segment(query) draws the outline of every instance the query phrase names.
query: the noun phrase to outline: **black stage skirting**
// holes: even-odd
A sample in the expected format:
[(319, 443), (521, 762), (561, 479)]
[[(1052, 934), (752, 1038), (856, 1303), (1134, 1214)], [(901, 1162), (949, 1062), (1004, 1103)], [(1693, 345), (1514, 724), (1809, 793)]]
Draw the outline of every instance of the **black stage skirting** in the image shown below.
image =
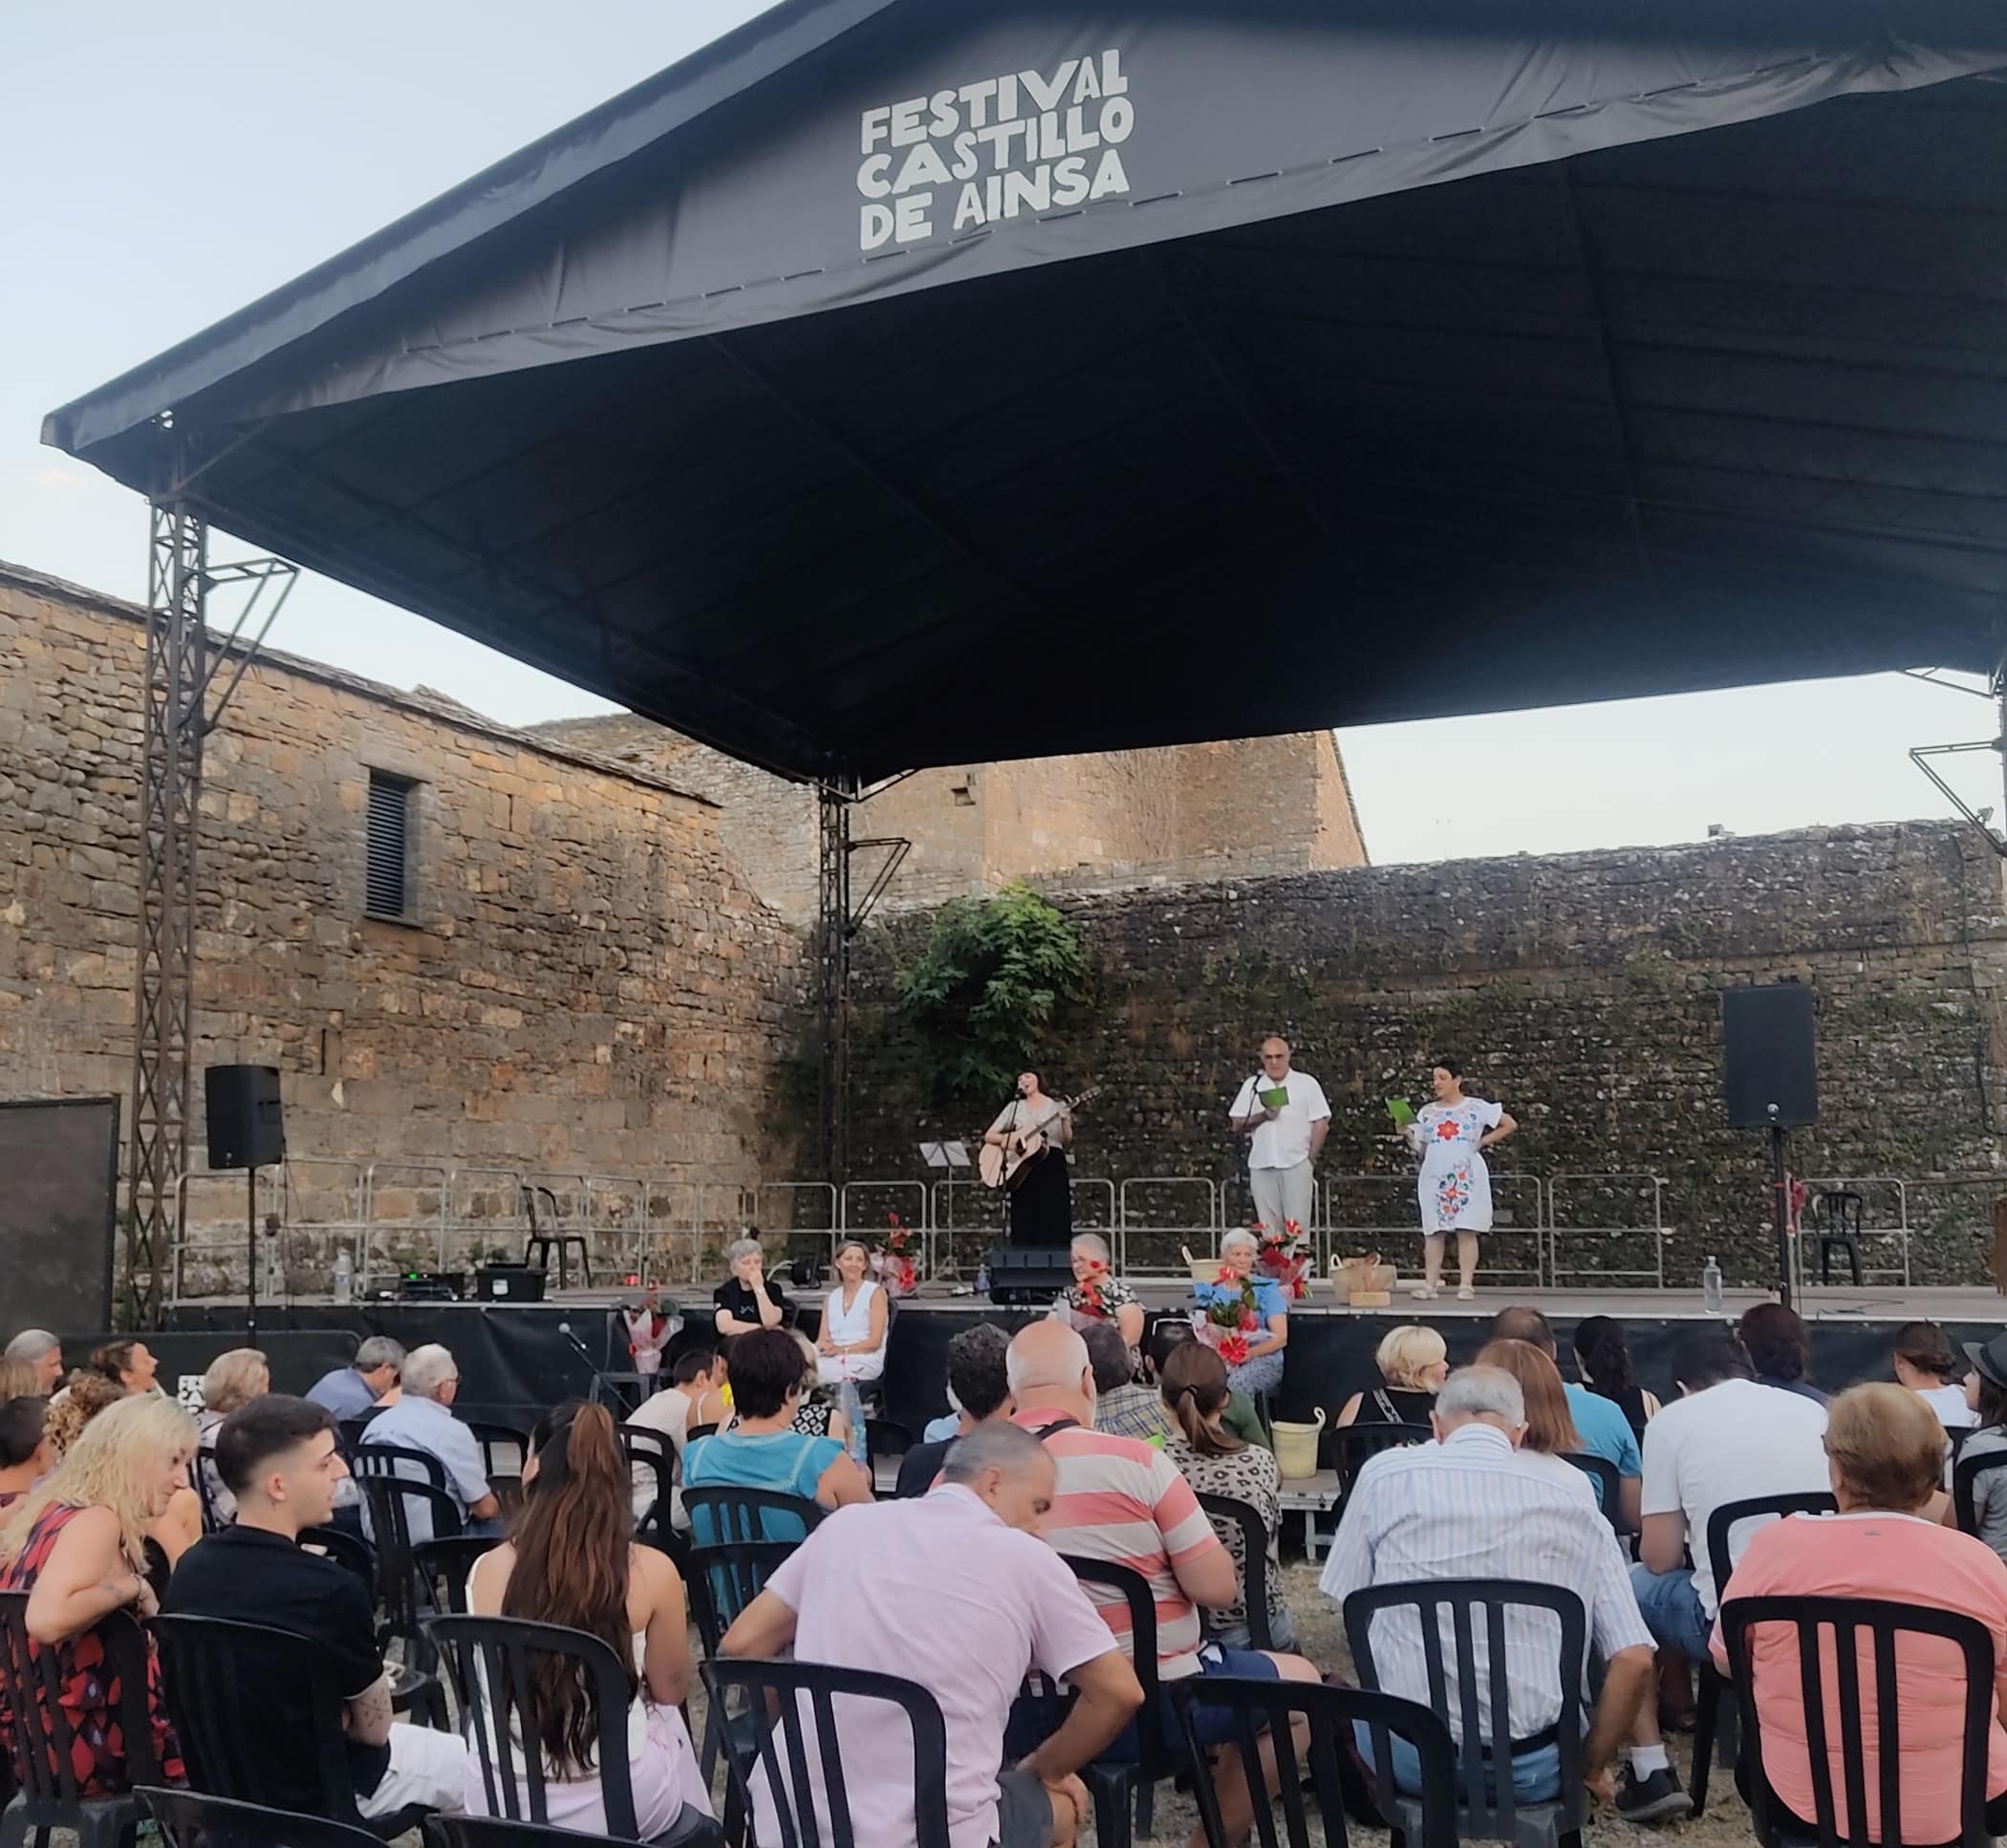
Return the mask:
[[(527, 1427), (544, 1407), (593, 1387), (593, 1369), (569, 1343), (558, 1325), (566, 1321), (598, 1365), (620, 1372), (629, 1368), (624, 1335), (611, 1310), (572, 1306), (405, 1303), (261, 1310), (259, 1343), (271, 1357), (276, 1388), (300, 1392), (328, 1367), (342, 1363), (364, 1335), (381, 1332), (410, 1346), (442, 1341), (453, 1349), (463, 1376), (459, 1403), (464, 1415)], [(1293, 1314), (1279, 1416), (1307, 1419), (1318, 1405), (1335, 1410), (1350, 1393), (1379, 1384), (1372, 1354), (1387, 1330), (1403, 1322), (1425, 1322), (1443, 1334), (1453, 1365), (1470, 1360), (1486, 1339), (1488, 1322), (1473, 1316), (1366, 1315), (1314, 1310)], [(1015, 1330), (1034, 1313), (969, 1303), (907, 1302), (897, 1312), (886, 1372), (886, 1414), (915, 1429), (947, 1409), (943, 1390), (946, 1344), (958, 1330), (982, 1319)], [(1898, 1320), (1812, 1322), (1813, 1378), (1830, 1391), (1862, 1380), (1887, 1379)], [(173, 1313), (170, 1330), (146, 1338), (162, 1359), (162, 1381), (170, 1390), (178, 1375), (199, 1374), (218, 1351), (243, 1343), (243, 1310), (226, 1305), (184, 1305)], [(1681, 1337), (1697, 1326), (1694, 1318), (1627, 1315), (1623, 1320), (1639, 1382), (1664, 1398), (1673, 1396), (1672, 1357)], [(1945, 1322), (1953, 1343), (1989, 1340), (2000, 1332), (1999, 1322)], [(1565, 1363), (1575, 1318), (1550, 1305)], [(66, 1338), (66, 1355), (77, 1361), (99, 1337)], [(812, 1334), (815, 1313), (809, 1309), (802, 1323)]]

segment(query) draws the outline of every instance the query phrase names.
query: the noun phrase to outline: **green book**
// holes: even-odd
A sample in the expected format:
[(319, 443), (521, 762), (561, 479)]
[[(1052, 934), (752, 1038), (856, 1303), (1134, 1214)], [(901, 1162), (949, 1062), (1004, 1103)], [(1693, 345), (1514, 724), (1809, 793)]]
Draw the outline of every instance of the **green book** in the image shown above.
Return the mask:
[(1415, 1120), (1415, 1112), (1406, 1099), (1397, 1097), (1387, 1099), (1387, 1108), (1391, 1117), (1398, 1128), (1404, 1128)]
[(1277, 1086), (1258, 1092), (1260, 1102), (1263, 1107), (1281, 1109), (1286, 1107), (1289, 1102), (1289, 1093), (1286, 1086)]

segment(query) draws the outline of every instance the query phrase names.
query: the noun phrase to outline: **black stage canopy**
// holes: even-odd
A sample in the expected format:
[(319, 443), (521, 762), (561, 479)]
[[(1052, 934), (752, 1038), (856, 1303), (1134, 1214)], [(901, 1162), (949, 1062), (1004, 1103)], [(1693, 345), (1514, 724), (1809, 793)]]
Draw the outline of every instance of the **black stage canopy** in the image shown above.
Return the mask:
[(1995, 0), (1177, 0), (1128, 11), (920, 0), (804, 0), (779, 8), (170, 353), (50, 417), (47, 440), (160, 499), (180, 496), (229, 531), (430, 616), (742, 756), (792, 774), (865, 780), (911, 766), (1243, 735), (1909, 666), (1993, 667), (2007, 637), (2007, 14)]

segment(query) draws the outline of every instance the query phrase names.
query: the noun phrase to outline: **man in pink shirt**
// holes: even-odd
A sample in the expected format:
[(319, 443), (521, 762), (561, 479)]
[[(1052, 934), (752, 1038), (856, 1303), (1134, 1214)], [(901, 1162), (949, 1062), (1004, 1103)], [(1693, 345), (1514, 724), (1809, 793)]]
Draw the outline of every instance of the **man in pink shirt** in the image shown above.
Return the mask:
[[(1096, 1397), (1090, 1360), (1083, 1337), (1057, 1318), (1029, 1323), (1014, 1336), (1005, 1361), (1017, 1425), (1039, 1436), (1057, 1465), (1056, 1492), (1044, 1536), (1060, 1554), (1117, 1563), (1139, 1573), (1153, 1588), (1157, 1629), (1157, 1675), (1162, 1684), (1203, 1674), (1318, 1682), (1316, 1667), (1302, 1657), (1201, 1644), (1198, 1607), (1227, 1608), (1239, 1596), (1235, 1567), (1185, 1479), (1165, 1453), (1146, 1443), (1092, 1429)], [(1250, 1828), (1253, 1815), (1246, 1775), (1225, 1708), (1201, 1705), (1194, 1710), (1201, 1743), (1214, 1749), (1214, 1781), (1226, 1834), (1236, 1839)], [(1090, 1586), (1104, 1619), (1126, 1653), (1132, 1652), (1129, 1605), (1111, 1590)], [(1138, 1747), (1133, 1727), (1103, 1756), (1133, 1760)], [(1178, 1722), (1166, 1693), (1158, 1715), (1165, 1738), (1179, 1737)], [(1262, 1773), (1272, 1782), (1272, 1763), (1264, 1744)], [(1195, 1826), (1191, 1841), (1202, 1848), (1203, 1830)]]
[[(793, 1646), (794, 1658), (896, 1675), (925, 1687), (940, 1707), (946, 1728), (948, 1824), (955, 1848), (1070, 1848), (1089, 1803), (1077, 1773), (1123, 1729), (1143, 1699), (1135, 1674), (1068, 1566), (1036, 1536), (1053, 1496), (1054, 1464), (1038, 1443), (1001, 1419), (977, 1426), (948, 1451), (941, 1484), (926, 1496), (844, 1508), (827, 1520), (778, 1569), (723, 1639), (723, 1655), (771, 1660)], [(842, 1741), (845, 1786), (856, 1842), (874, 1848), (905, 1848), (916, 1841), (910, 1745), (883, 1707), (865, 1707)], [(1003, 1769), (1004, 1730), (1013, 1699), (1032, 1669), (1071, 1686), (1078, 1695), (1063, 1726), (1013, 1769)], [(904, 1622), (865, 1595), (872, 1584), (896, 1586)], [(810, 1744), (811, 1775), (820, 1783), (820, 1757)], [(760, 1839), (776, 1838), (772, 1825), (762, 1823)]]
[[(1900, 1386), (1874, 1384), (1853, 1387), (1830, 1401), (1825, 1444), (1838, 1515), (1776, 1520), (1755, 1532), (1722, 1596), (1724, 1616), (1742, 1599), (1778, 1596), (1893, 1600), (1974, 1617), (1990, 1632), (1994, 1655), (1993, 1723), (1988, 1730), (1985, 1833), (2007, 1835), (2007, 1739), (2000, 1719), (2007, 1684), (2007, 1565), (1981, 1541), (1920, 1517), (1941, 1483), (1947, 1441), (1936, 1413), (1923, 1398)], [(1897, 1638), (1895, 1687), (1900, 1761), (1900, 1840), (1937, 1844), (1959, 1839), (1964, 1660), (1951, 1641), (1912, 1634)], [(1766, 1783), (1790, 1815), (1771, 1818), (1780, 1834), (1816, 1836), (1816, 1803), (1795, 1626), (1765, 1622), (1751, 1637), (1751, 1659)], [(1863, 1639), (1855, 1733), (1861, 1743), (1867, 1817), (1865, 1831), (1847, 1816), (1845, 1751), (1839, 1680), (1828, 1641), (1821, 1682), (1836, 1830), (1843, 1838), (1882, 1840), (1877, 1695), (1871, 1646)], [(1717, 1667), (1730, 1670), (1723, 1631), (1717, 1622), (1711, 1647)]]

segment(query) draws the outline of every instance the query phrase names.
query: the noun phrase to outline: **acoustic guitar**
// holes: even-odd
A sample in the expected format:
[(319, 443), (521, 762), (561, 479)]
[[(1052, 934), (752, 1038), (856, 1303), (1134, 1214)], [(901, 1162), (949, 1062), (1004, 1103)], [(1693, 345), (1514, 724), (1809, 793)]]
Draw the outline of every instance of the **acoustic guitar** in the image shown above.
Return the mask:
[[(1014, 1189), (1028, 1163), (1043, 1153), (1050, 1144), (1043, 1126), (1009, 1139), (1002, 1147), (984, 1142), (979, 1151), (978, 1170), (982, 1184), (989, 1189)], [(1062, 1109), (1070, 1112), (1092, 1101), (1104, 1087), (1095, 1086), (1061, 1101)]]

